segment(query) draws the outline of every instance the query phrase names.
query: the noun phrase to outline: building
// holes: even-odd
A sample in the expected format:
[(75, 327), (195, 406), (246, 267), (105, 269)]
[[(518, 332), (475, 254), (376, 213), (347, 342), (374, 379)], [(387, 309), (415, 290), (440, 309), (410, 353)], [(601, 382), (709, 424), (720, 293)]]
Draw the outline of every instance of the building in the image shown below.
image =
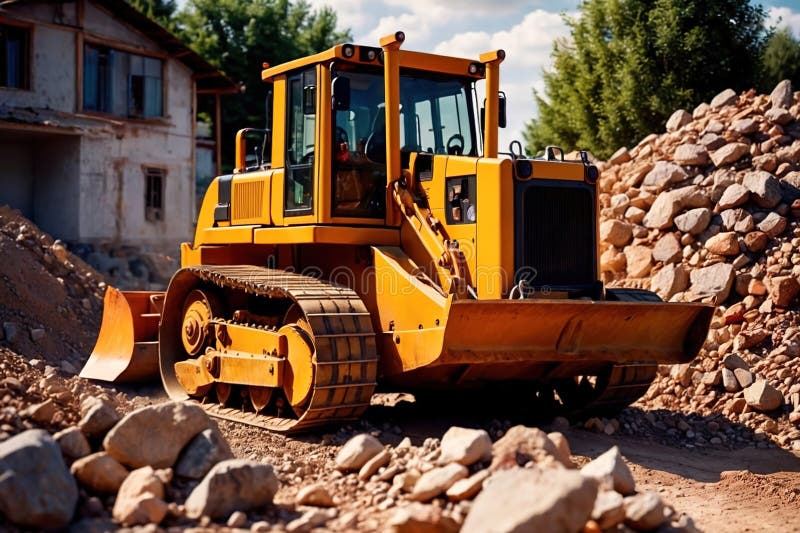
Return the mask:
[(178, 242), (191, 239), (195, 213), (196, 95), (237, 92), (240, 87), (159, 25), (121, 0), (28, 1), (0, 0), (0, 203), (18, 208), (44, 230), (66, 241), (96, 244), (126, 245), (176, 252)]

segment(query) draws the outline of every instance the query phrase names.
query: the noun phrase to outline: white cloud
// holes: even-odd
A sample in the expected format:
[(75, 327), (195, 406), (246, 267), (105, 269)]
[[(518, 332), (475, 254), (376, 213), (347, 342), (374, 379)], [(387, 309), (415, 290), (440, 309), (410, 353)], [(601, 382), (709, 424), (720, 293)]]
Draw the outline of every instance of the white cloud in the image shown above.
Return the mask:
[(768, 24), (779, 28), (788, 27), (792, 30), (794, 37), (800, 37), (800, 12), (797, 11), (789, 7), (780, 6), (770, 8), (768, 14)]

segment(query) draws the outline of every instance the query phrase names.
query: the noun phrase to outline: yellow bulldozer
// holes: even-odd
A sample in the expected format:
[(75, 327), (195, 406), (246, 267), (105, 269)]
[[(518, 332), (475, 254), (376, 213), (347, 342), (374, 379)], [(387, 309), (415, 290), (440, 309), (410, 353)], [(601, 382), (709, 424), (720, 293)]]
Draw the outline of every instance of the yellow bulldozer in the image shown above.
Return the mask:
[(181, 265), (164, 292), (122, 292), (108, 287), (98, 343), (80, 376), (111, 381), (140, 380), (159, 375), (171, 398), (197, 402), (213, 415), (288, 433), (360, 417), (377, 386), (419, 389), (479, 388), (494, 383), (549, 389), (563, 405), (580, 410), (620, 409), (642, 396), (654, 378), (658, 364), (691, 361), (704, 342), (713, 310), (710, 305), (665, 303), (648, 291), (608, 289), (598, 280), (598, 170), (585, 155), (569, 161), (559, 149), (548, 146), (542, 158), (525, 158), (518, 143), (507, 153), (498, 153), (498, 129), (506, 120), (505, 96), (499, 89), (499, 67), (506, 54), (498, 49), (473, 60), (402, 50), (403, 32), (382, 38), (378, 47), (343, 44), (312, 56), (277, 66), (266, 65), (261, 75), (268, 88), (268, 129), (238, 131), (234, 173), (215, 178), (205, 194), (192, 243), (181, 244)]

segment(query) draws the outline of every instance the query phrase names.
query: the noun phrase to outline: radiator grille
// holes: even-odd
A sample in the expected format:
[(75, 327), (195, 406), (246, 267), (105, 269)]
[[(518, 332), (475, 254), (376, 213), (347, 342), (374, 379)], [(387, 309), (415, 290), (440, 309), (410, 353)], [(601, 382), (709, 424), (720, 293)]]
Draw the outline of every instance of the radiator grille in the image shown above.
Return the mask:
[(232, 219), (237, 220), (243, 220), (260, 218), (262, 216), (263, 200), (263, 193), (264, 181), (240, 182), (233, 181), (232, 207)]
[(595, 240), (594, 199), (590, 190), (583, 187), (528, 186), (524, 191), (523, 208), (523, 264), (519, 266), (537, 270), (533, 282), (535, 286), (588, 284), (595, 282)]

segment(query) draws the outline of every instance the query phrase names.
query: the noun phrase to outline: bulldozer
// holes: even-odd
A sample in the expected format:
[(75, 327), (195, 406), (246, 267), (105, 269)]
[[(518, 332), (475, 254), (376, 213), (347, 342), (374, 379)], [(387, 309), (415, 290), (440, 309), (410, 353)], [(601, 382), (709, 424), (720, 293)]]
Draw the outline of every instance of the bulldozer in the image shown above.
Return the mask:
[(655, 377), (658, 364), (692, 361), (706, 338), (714, 307), (700, 303), (665, 303), (649, 291), (606, 288), (600, 280), (598, 250), (598, 170), (584, 151), (570, 160), (558, 147), (547, 147), (541, 157), (525, 157), (517, 141), (504, 153), (498, 152), (498, 130), (507, 120), (506, 100), (499, 83), (502, 49), (481, 54), (477, 60), (404, 50), (405, 33), (397, 32), (381, 39), (378, 46), (341, 44), (321, 53), (276, 66), (263, 65), (262, 78), (268, 88), (266, 129), (245, 128), (236, 134), (235, 171), (212, 180), (199, 210), (193, 242), (181, 244), (181, 265), (164, 292), (124, 292), (108, 287), (99, 339), (80, 376), (111, 382), (160, 378), (171, 399), (196, 402), (212, 415), (287, 433), (358, 419), (367, 408), (376, 386), (407, 390), (475, 390), (498, 384), (546, 391), (569, 410), (618, 410), (641, 398)]

